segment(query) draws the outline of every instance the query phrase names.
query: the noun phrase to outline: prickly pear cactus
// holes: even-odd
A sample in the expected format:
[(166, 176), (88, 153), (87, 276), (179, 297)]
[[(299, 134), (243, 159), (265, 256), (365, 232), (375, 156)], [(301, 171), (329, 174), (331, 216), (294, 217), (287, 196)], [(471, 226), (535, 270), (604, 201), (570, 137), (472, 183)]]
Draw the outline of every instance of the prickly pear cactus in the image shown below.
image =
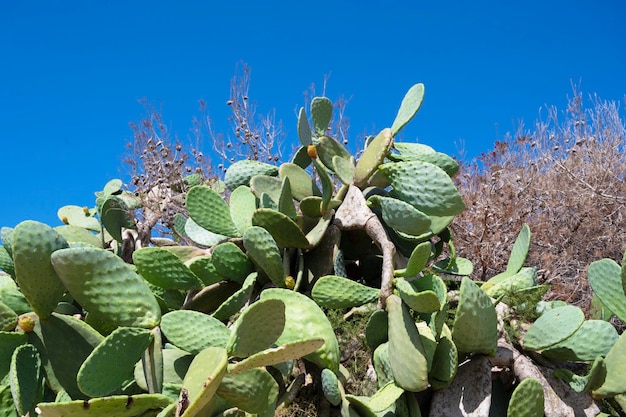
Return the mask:
[[(0, 268), (9, 275), (0, 275), (0, 414), (56, 416), (256, 416), (297, 415), (299, 408), (292, 404), (317, 389), (315, 412), (346, 417), (384, 416), (417, 417), (430, 410), (430, 416), (467, 415), (469, 410), (504, 415), (568, 415), (570, 402), (590, 416), (599, 411), (593, 399), (614, 410), (624, 402), (625, 341), (606, 320), (613, 314), (624, 320), (626, 269), (610, 259), (594, 262), (589, 268), (589, 280), (602, 316), (588, 321), (578, 307), (538, 301), (548, 288), (540, 283), (535, 266), (524, 266), (530, 246), (530, 229), (525, 225), (514, 244), (506, 270), (483, 283), (473, 281), (471, 261), (456, 255), (450, 224), (465, 206), (453, 180), (460, 167), (454, 159), (423, 144), (395, 141), (400, 131), (417, 113), (424, 99), (424, 85), (417, 84), (408, 90), (391, 125), (366, 140), (365, 149), (353, 155), (333, 134), (333, 104), (327, 97), (313, 97), (309, 111), (301, 109), (296, 123), (300, 146), (291, 160), (278, 166), (251, 160), (233, 161), (219, 186), (209, 186), (200, 175), (190, 175), (170, 189), (185, 208), (172, 219), (174, 241), (151, 235), (150, 225), (133, 220), (155, 215), (116, 179), (97, 192), (94, 207), (66, 206), (57, 211), (61, 225), (54, 227), (31, 221), (1, 229)], [(572, 361), (591, 365), (585, 376), (564, 368), (554, 373), (571, 387), (566, 404), (554, 380), (529, 358), (540, 358), (541, 363)], [(534, 312), (533, 323), (511, 332), (524, 318), (515, 315), (521, 310)]]

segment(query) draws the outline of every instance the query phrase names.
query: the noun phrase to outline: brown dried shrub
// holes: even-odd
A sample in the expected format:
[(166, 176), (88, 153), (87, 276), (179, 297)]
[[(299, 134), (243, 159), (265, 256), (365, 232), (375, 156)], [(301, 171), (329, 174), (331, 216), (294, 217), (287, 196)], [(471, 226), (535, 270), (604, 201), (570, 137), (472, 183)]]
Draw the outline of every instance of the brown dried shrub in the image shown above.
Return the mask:
[(547, 119), (537, 121), (530, 130), (521, 126), (515, 135), (508, 134), (504, 140), (496, 142), (494, 149), (463, 166), (457, 182), (467, 206), (466, 211), (454, 221), (453, 230), (458, 253), (474, 262), (476, 278), (485, 280), (504, 270), (513, 243), (524, 222), (529, 225), (532, 233), (531, 244), (527, 265), (539, 267), (541, 282), (551, 284), (550, 299), (560, 299), (588, 310), (592, 295), (586, 277), (586, 268), (594, 259), (611, 258), (620, 262), (626, 247), (626, 128), (618, 103), (590, 96), (587, 102), (575, 88), (574, 95), (568, 99), (567, 110), (561, 113), (554, 107), (547, 109)]

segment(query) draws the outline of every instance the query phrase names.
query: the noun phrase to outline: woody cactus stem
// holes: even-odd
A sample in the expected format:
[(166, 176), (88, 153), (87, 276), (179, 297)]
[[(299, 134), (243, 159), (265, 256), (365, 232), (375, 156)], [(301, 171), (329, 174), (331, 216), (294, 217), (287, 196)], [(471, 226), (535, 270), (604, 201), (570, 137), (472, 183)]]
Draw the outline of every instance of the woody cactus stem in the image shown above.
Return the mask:
[(341, 230), (364, 230), (368, 235), (377, 245), (381, 250), (383, 254), (383, 260), (381, 282), (381, 290), (378, 304), (378, 308), (385, 309), (387, 299), (393, 292), (394, 265), (395, 247), (389, 239), (383, 226), (377, 216), (370, 210), (360, 189), (354, 185), (350, 185), (342, 204), (335, 214), (334, 224)]

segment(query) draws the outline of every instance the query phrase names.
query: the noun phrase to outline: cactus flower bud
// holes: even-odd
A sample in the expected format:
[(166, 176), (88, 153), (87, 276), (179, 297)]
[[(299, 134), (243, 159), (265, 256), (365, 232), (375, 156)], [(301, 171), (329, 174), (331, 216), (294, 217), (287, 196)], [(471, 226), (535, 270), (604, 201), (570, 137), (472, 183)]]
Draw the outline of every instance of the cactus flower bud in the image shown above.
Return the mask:
[(312, 144), (309, 144), (307, 148), (307, 153), (310, 158), (315, 159), (317, 158), (317, 154), (316, 145)]

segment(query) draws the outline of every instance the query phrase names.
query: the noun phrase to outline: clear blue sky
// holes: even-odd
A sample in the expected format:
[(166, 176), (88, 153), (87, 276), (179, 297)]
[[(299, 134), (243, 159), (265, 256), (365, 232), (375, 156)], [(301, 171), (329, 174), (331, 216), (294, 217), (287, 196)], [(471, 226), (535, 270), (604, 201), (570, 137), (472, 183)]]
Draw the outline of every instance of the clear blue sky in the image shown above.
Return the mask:
[(174, 1), (140, 0), (34, 1), (3, 1), (0, 7), (0, 154), (4, 187), (0, 200), (0, 226), (12, 226), (29, 218), (57, 225), (56, 209), (66, 204), (93, 205), (93, 192), (123, 173), (121, 161), (132, 135), (127, 122), (139, 120), (145, 112), (137, 100), (144, 97), (162, 108), (166, 124), (183, 139), (188, 133), (193, 116), (198, 116), (198, 99), (204, 99), (220, 130), (228, 130), (226, 102), (230, 80), (239, 61), (246, 61), (252, 69), (251, 93), (262, 113), (275, 108), (291, 141), (296, 139), (294, 109), (303, 103), (303, 92), (313, 83), (321, 85), (325, 74), (331, 74), (326, 94), (333, 100), (340, 94), (352, 97), (348, 109), (353, 134), (390, 126), (404, 92), (415, 82), (425, 82), (426, 94), (422, 109), (403, 138), (429, 144), (441, 151), (454, 154), (461, 140), (472, 156), (489, 149), (496, 137), (496, 124), (500, 135), (514, 128), (517, 120), (534, 121), (542, 105), (564, 106), (573, 82), (581, 82), (582, 91), (622, 102), (626, 93), (626, 45), (623, 26), (626, 21), (626, 4), (622, 0), (584, 1), (469, 2), (381, 1)]

